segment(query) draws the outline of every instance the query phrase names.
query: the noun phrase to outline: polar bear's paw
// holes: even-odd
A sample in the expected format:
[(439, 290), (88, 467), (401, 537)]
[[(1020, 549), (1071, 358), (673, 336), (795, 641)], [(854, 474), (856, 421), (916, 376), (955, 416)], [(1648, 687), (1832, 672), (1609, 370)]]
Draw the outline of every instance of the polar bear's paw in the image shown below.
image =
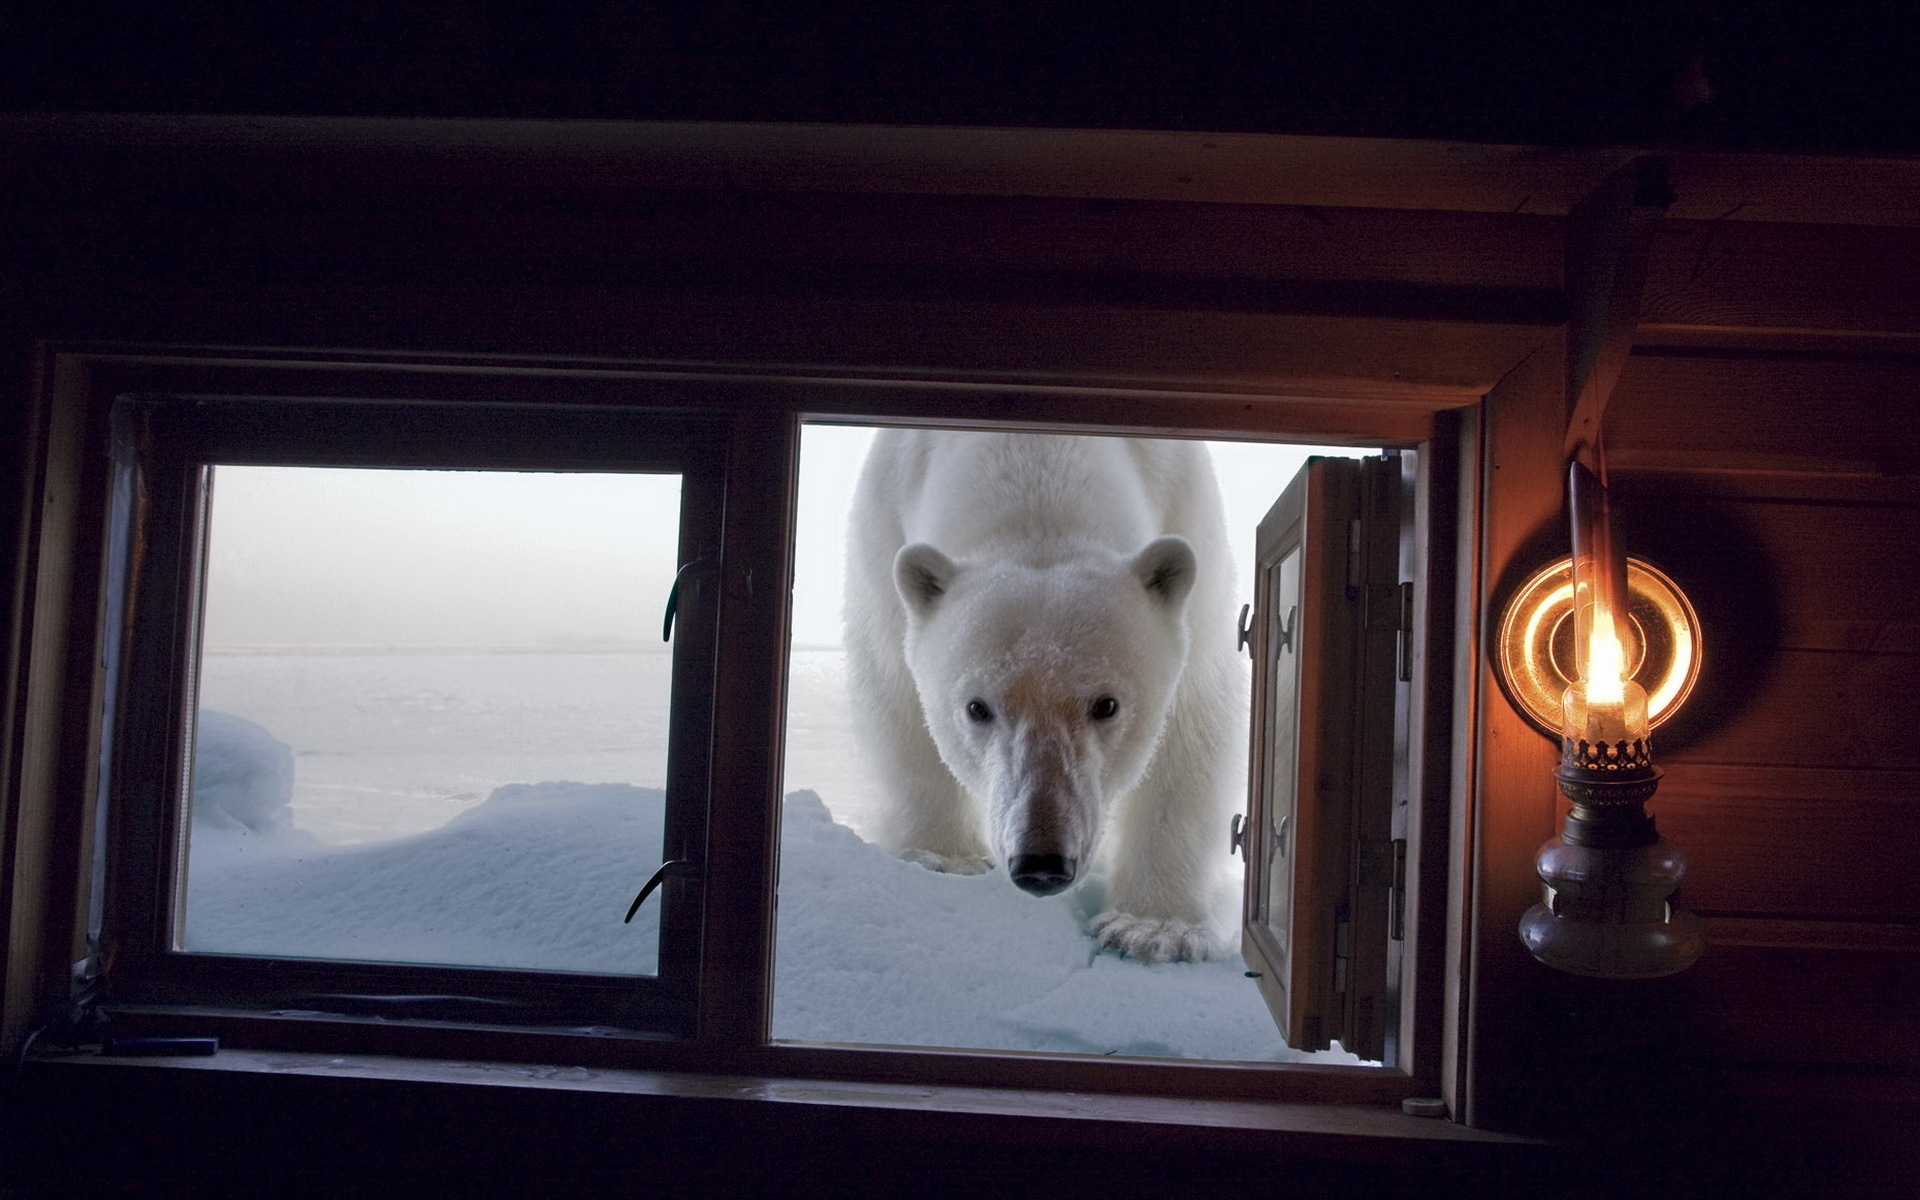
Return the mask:
[(1108, 909), (1091, 922), (1090, 933), (1099, 946), (1145, 962), (1202, 961), (1223, 957), (1228, 948), (1220, 936), (1205, 925), (1181, 920), (1147, 918)]
[(937, 872), (967, 875), (977, 875), (991, 870), (994, 862), (984, 854), (945, 854), (927, 850), (909, 849), (901, 853), (902, 858)]

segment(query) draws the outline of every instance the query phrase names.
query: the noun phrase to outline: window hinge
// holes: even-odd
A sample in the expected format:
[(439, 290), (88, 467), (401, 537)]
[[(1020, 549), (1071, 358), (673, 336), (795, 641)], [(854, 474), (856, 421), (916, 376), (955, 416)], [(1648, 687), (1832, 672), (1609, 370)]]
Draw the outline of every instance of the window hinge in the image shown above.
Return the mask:
[(1395, 940), (1404, 940), (1404, 912), (1406, 881), (1406, 838), (1399, 838), (1388, 841), (1365, 842), (1361, 845), (1357, 863), (1356, 880), (1359, 886), (1389, 889), (1389, 934)]
[(1354, 517), (1349, 524), (1347, 551), (1347, 595), (1349, 600), (1360, 600), (1364, 605), (1364, 559), (1363, 550), (1364, 540), (1362, 518)]
[(1359, 849), (1356, 876), (1357, 884), (1362, 887), (1387, 888), (1393, 886), (1393, 843), (1385, 840), (1361, 842)]
[(1401, 941), (1405, 938), (1406, 874), (1407, 841), (1404, 837), (1392, 841), (1392, 887), (1389, 922), (1389, 935), (1392, 940)]
[(1412, 682), (1414, 609), (1414, 586), (1411, 581), (1399, 583), (1397, 626), (1399, 631), (1398, 644), (1398, 679), (1402, 682)]
[(1335, 950), (1332, 990), (1337, 995), (1344, 995), (1348, 989), (1352, 944), (1352, 930), (1350, 907), (1343, 904), (1336, 909)]

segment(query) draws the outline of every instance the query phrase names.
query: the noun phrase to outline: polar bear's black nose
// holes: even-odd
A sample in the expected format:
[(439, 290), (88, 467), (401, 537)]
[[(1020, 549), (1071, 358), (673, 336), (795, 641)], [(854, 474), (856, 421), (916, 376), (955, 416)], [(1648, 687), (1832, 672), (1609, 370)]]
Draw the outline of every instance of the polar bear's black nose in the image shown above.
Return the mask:
[(1048, 896), (1062, 891), (1074, 881), (1076, 864), (1073, 860), (1058, 854), (1017, 854), (1010, 857), (1008, 868), (1012, 880), (1020, 889), (1037, 896)]

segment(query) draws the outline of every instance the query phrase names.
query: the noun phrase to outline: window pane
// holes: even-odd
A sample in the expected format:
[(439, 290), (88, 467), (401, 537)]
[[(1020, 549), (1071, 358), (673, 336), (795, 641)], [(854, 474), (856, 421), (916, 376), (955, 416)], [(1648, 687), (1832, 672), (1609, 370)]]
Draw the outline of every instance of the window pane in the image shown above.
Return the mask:
[[(874, 430), (810, 425), (802, 437), (794, 577), (772, 1035), (781, 1040), (1229, 1060), (1355, 1062), (1348, 1054), (1310, 1056), (1288, 1048), (1233, 948), (1210, 961), (1149, 962), (1100, 948), (1090, 928), (1103, 906), (1105, 879), (1095, 871), (1056, 895), (1031, 895), (1015, 886), (1001, 861), (978, 874), (930, 869), (890, 848), (886, 821), (908, 781), (878, 762), (856, 735), (855, 680), (843, 634), (848, 530), (857, 519), (854, 492)], [(1236, 571), (1207, 617), (1231, 638), (1240, 602), (1252, 597), (1252, 533), (1281, 488), (1314, 448), (1216, 442), (1205, 448), (1220, 486)], [(1207, 839), (1216, 861), (1202, 866), (1226, 879), (1226, 920), (1237, 926), (1238, 868), (1229, 851), (1229, 818), (1223, 813)], [(1244, 783), (1245, 725), (1226, 748), (1236, 789)], [(1244, 655), (1234, 661), (1235, 700), (1242, 703), (1252, 683)]]
[(196, 952), (650, 975), (657, 961), (658, 897), (624, 926), (627, 904), (661, 858), (672, 655), (658, 633), (678, 554), (679, 476), (221, 466), (214, 471), (206, 555), (184, 911), (176, 926), (178, 948)]
[(1272, 751), (1267, 762), (1267, 818), (1270, 826), (1264, 837), (1249, 843), (1256, 848), (1264, 845), (1266, 857), (1259, 874), (1264, 882), (1264, 922), (1283, 950), (1289, 942), (1289, 909), (1292, 887), (1287, 827), (1293, 810), (1298, 761), (1297, 727), (1300, 659), (1291, 636), (1299, 627), (1300, 574), (1301, 556), (1295, 549), (1271, 569), (1270, 644), (1280, 648), (1271, 658), (1270, 709)]

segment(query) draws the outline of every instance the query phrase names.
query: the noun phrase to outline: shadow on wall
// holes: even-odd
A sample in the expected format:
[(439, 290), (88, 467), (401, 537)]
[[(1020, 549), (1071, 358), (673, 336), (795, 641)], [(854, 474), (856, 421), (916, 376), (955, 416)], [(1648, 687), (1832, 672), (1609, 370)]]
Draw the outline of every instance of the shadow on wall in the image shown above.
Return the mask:
[(1622, 532), (1629, 553), (1653, 563), (1669, 575), (1691, 600), (1701, 623), (1702, 670), (1693, 695), (1656, 734), (1656, 753), (1679, 750), (1735, 724), (1769, 682), (1782, 636), (1778, 594), (1764, 543), (1750, 525), (1752, 510), (1698, 495), (1665, 490), (1637, 501), (1622, 487)]

